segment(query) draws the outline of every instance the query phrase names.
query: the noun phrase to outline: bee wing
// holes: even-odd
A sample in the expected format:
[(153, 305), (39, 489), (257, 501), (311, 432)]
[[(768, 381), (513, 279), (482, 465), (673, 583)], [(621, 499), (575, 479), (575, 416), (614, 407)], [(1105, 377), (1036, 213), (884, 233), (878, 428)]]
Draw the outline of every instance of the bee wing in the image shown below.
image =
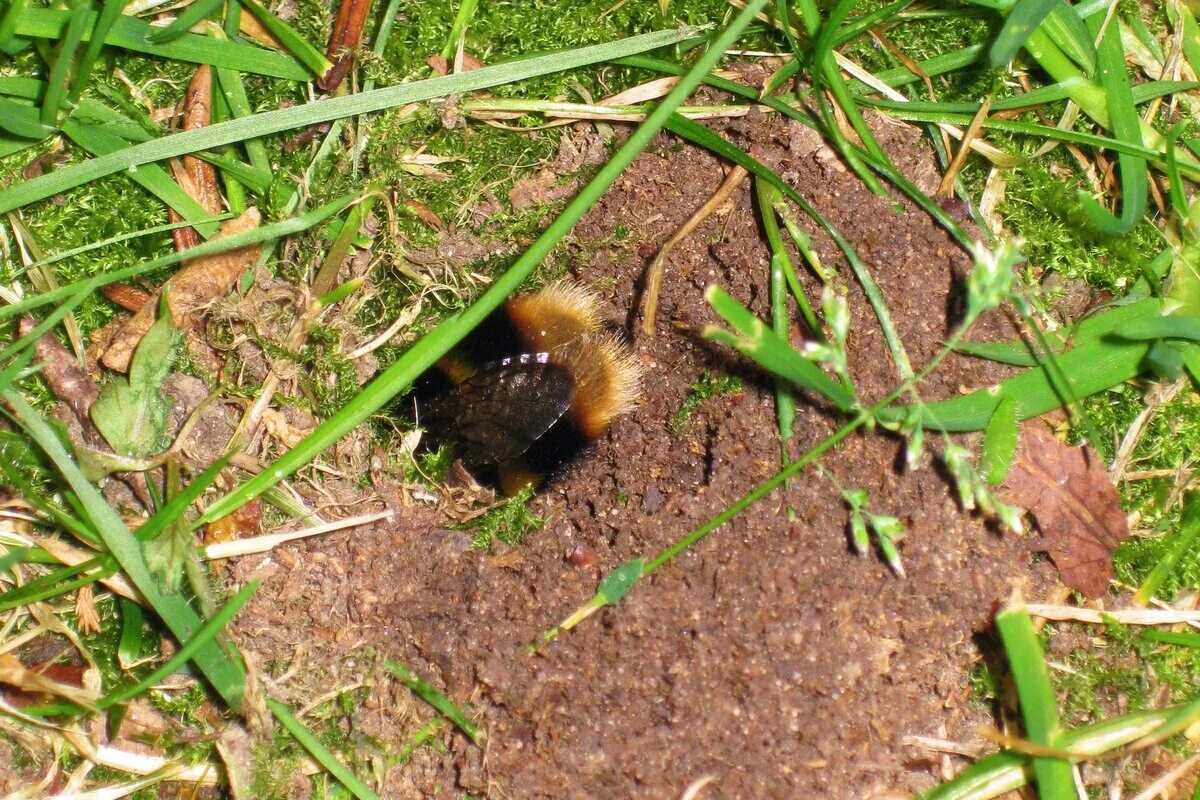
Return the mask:
[(487, 364), (449, 393), (432, 401), (426, 408), (424, 417), (432, 429), (444, 431), (458, 446), (461, 459), (469, 466), (496, 464), (521, 455), (562, 417), (570, 405), (573, 392), (571, 371), (550, 362), (547, 353), (521, 355)]

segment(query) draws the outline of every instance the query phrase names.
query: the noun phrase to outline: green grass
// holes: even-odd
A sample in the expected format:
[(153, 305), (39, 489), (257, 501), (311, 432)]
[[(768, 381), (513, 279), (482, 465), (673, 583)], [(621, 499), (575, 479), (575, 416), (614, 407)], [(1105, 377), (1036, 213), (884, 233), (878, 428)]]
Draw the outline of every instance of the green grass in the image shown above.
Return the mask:
[[(288, 474), (318, 482), (322, 474), (308, 464), (359, 423), (367, 420), (374, 445), (392, 454), (385, 469), (406, 484), (441, 481), (451, 465), (448, 449), (412, 457), (396, 453), (404, 426), (378, 412), (516, 286), (550, 279), (564, 270), (563, 243), (571, 225), (635, 153), (650, 142), (650, 128), (577, 177), (588, 185), (577, 200), (557, 207), (512, 210), (506, 199), (513, 184), (556, 155), (559, 131), (534, 129), (545, 120), (531, 111), (510, 132), (469, 120), (447, 129), (435, 103), (423, 103), (413, 114), (389, 108), (348, 121), (326, 156), (313, 165), (314, 143), (286, 155), (280, 150), (298, 131), (276, 125), (259, 140), (274, 172), (271, 190), (247, 197), (276, 221), (361, 192), (368, 178), (390, 191), (371, 211), (378, 225), (369, 298), (349, 316), (337, 308), (309, 327), (295, 354), (259, 338), (269, 355), (290, 356), (298, 368), (297, 395), (277, 397), (328, 421), (318, 434), (231, 495), (208, 494), (208, 518), (229, 510)], [(1072, 131), (1110, 135), (1135, 153), (1122, 156), (1106, 201), (1116, 217), (1082, 201), (1076, 187), (1091, 183), (1061, 145), (1049, 156), (1035, 156), (1045, 140), (1039, 115), (1026, 111), (1001, 130), (987, 129), (987, 141), (1026, 160), (1009, 170), (1000, 215), (1008, 232), (1023, 239), (1032, 282), (1051, 272), (1121, 297), (1136, 287), (1149, 256), (1164, 248), (1166, 219), (1140, 205), (1148, 170), (1164, 173), (1138, 156), (1164, 152), (1159, 137), (1172, 128), (1168, 101), (1142, 126), (1127, 107), (1096, 100), (1129, 89), (1125, 70), (1108, 70), (1065, 91), (1084, 108)], [(1075, 741), (1081, 726), (1101, 720), (1134, 728), (1116, 704), (1120, 696), (1131, 710), (1160, 706), (1159, 685), (1176, 701), (1192, 700), (1200, 667), (1198, 650), (1113, 628), (1085, 630), (1105, 643), (1066, 654), (1067, 671), (1050, 670), (1024, 705), (1031, 739)], [(734, 16), (724, 0), (672, 0), (664, 14), (655, 0), (587, 0), (564, 15), (557, 4), (478, 4), (467, 25), (466, 50), (491, 67), (513, 57), (613, 41), (650, 31), (725, 22)], [(839, 339), (821, 356), (790, 353), (786, 342), (758, 334), (748, 313), (726, 305), (721, 313), (738, 331), (712, 334), (793, 381), (833, 398), (846, 423), (839, 433), (660, 554), (619, 567), (571, 625), (636, 589), (640, 577), (662, 567), (858, 427), (878, 423), (897, 428), (913, 447), (919, 399), (906, 408), (862, 409), (848, 380), (836, 385), (814, 373), (836, 361)], [(0, 159), (0, 177), (38, 248), (52, 254), (165, 224), (164, 205), (123, 174), (63, 185), (52, 197), (16, 204), (22, 167), (58, 143), (50, 139)], [(56, 526), (95, 530), (152, 601), (148, 617), (161, 616), (180, 639), (192, 636), (201, 622), (178, 597), (162, 594), (142, 569), (140, 545), (59, 452), (57, 462), (17, 458), (13, 478), (31, 494), (48, 497), (70, 477)], [(315, 740), (296, 729), (259, 749), (255, 796), (287, 796), (303, 749), (331, 770), (314, 779), (317, 792), (370, 794), (336, 764), (339, 758), (364, 777), (367, 763), (354, 756), (383, 746), (348, 735), (340, 724), (359, 698), (348, 693), (307, 716)], [(101, 102), (144, 125), (148, 110), (172, 107), (194, 68), (164, 44), (144, 55), (108, 48), (76, 89), (86, 101)], [(458, 4), (396, 0), (391, 36), (362, 58), (362, 76), (386, 88), (431, 77), (425, 56), (445, 50)], [(987, 7), (932, 4), (882, 26), (887, 40), (917, 62), (987, 45), (1004, 20)], [(1171, 553), (1181, 531), (1170, 476), (1122, 484), (1123, 507), (1140, 513), (1140, 535), (1123, 544), (1114, 558), (1117, 578), (1136, 587)], [(597, 63), (486, 85), (495, 96), (583, 103), (659, 75), (646, 61), (639, 67)], [(853, 125), (859, 112), (830, 66), (831, 29), (818, 26), (829, 13), (867, 14), (885, 4), (874, 0), (856, 5), (795, 3), (807, 34), (793, 42), (759, 25), (738, 46), (801, 53), (803, 75), (826, 82)], [(1156, 411), (1134, 451), (1133, 470), (1176, 470), (1200, 452), (1200, 416), (1190, 388)], [(62, 286), (150, 261), (159, 265), (133, 279), (157, 285), (176, 269), (169, 238), (162, 232), (115, 243), (53, 264), (53, 275)], [(1076, 439), (1090, 438), (1106, 459), (1144, 405), (1143, 387), (1118, 381), (1122, 375), (1093, 380), (1101, 390), (1077, 403)], [(475, 547), (515, 546), (545, 525), (526, 493), (499, 503), (465, 526)], [(242, 52), (249, 109), (267, 113), (308, 99), (301, 83), (251, 73), (304, 70), (296, 61)], [(977, 65), (952, 69), (932, 79), (938, 102), (969, 102), (1017, 93), (1004, 70), (986, 67), (986, 50)], [(295, 233), (265, 264), (275, 277), (306, 287), (335, 237), (319, 226)], [(394, 201), (418, 203), (495, 255), (461, 263), (404, 267), (407, 255), (435, 247), (443, 235)], [(1036, 84), (1048, 85), (1077, 71), (1079, 44), (1057, 29), (1015, 56)], [(889, 164), (860, 125), (861, 149), (830, 122), (831, 109), (809, 105), (804, 112), (872, 187), (888, 183)], [(385, 378), (365, 390), (344, 350), (385, 329), (416, 293), (423, 295), (421, 311), (402, 334), (375, 352)], [(101, 632), (87, 637), (108, 693), (149, 675), (151, 664), (125, 675), (115, 657), (121, 621), (101, 589)], [(290, 9), (291, 50), (317, 65), (333, 10), (326, 3), (303, 0)], [(735, 376), (707, 373), (692, 387), (670, 426), (683, 437), (696, 411), (709, 399), (743, 389)], [(209, 644), (198, 663), (233, 707), (241, 700), (236, 656)], [(779, 177), (718, 138), (666, 116), (667, 107), (654, 122), (755, 170), (768, 185)], [(183, 694), (149, 693), (152, 702), (190, 728), (205, 728), (196, 711), (216, 698), (195, 684)], [(57, 432), (36, 422), (52, 398), (35, 376), (17, 382), (29, 406), (18, 410), (43, 447), (53, 450)], [(875, 74), (903, 65), (900, 59), (861, 33), (837, 49)], [(71, 72), (49, 48), (47, 59), (30, 49), (6, 61), (6, 74), (42, 78)], [(1158, 591), (1164, 600), (1200, 586), (1200, 555), (1185, 552)], [(1036, 641), (1025, 632), (1007, 643), (1019, 684), (1040, 669)], [(96, 331), (116, 314), (112, 305), (95, 293), (73, 311), (84, 333)], [(0, 279), (33, 295), (7, 229)], [(238, 384), (236, 359), (224, 375), (200, 375), (230, 396), (253, 400), (257, 387)], [(903, 379), (911, 373), (881, 297), (871, 297)], [(399, 159), (418, 151), (444, 158), (436, 179), (407, 172)], [(962, 189), (977, 202), (989, 168), (973, 156), (959, 178)], [(974, 676), (981, 695), (997, 696), (1004, 659)], [(1158, 8), (1141, 22), (1165, 46), (1175, 24)], [(254, 118), (236, 123), (227, 153), (242, 159)], [(957, 478), (961, 491), (988, 500), (986, 487), (965, 464)], [(679, 71), (699, 54), (671, 47), (654, 53)], [(968, 428), (990, 418), (987, 397), (972, 397)], [(68, 142), (59, 177), (88, 160)], [(165, 630), (151, 621), (141, 651), (153, 655)], [(1052, 307), (1060, 290), (1027, 287), (1040, 307)], [(1037, 779), (1054, 785), (1057, 759), (1040, 758)], [(924, 83), (898, 76), (910, 99), (929, 99)], [(211, 759), (207, 750), (167, 742), (168, 753)], [(76, 625), (67, 596), (54, 605), (66, 625)], [(292, 205), (292, 188), (310, 170), (301, 207)], [(856, 276), (870, 294), (873, 280), (849, 252)], [(65, 113), (46, 105), (31, 108), (53, 124)], [(791, 300), (776, 294), (776, 318), (786, 318)], [(1060, 98), (1041, 109), (1055, 121), (1065, 105)], [(1135, 358), (1126, 371), (1154, 381)], [(1182, 217), (1181, 188), (1167, 217)], [(1009, 15), (1029, 14), (1036, 3), (1022, 2)], [(1121, 60), (1102, 47), (1097, 64)], [(374, 42), (377, 19), (370, 20), (364, 42)], [(1170, 236), (1195, 236), (1174, 221)], [(964, 125), (961, 113), (945, 110), (943, 118)], [(1143, 13), (1136, 4), (1124, 3), (1121, 15)], [(1057, 694), (1063, 731), (1052, 713)], [(95, 771), (115, 783), (119, 773)], [(286, 708), (276, 716), (291, 726)]]

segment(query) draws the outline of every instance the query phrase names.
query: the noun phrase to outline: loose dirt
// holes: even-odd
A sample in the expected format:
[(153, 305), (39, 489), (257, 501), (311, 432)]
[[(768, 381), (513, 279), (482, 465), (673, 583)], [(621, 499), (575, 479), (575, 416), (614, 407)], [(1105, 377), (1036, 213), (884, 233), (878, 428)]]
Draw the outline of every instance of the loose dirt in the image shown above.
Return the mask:
[[(236, 564), (232, 578), (268, 577), (238, 624), (240, 640), (277, 694), (304, 703), (337, 687), (366, 681), (368, 699), (344, 724), (348, 732), (380, 740), (395, 754), (431, 712), (382, 675), (381, 659), (392, 657), (427, 678), (468, 710), (486, 734), (482, 747), (443, 730), (444, 749), (421, 748), (410, 762), (387, 770), (387, 796), (588, 797), (672, 798), (704, 775), (716, 777), (700, 797), (904, 797), (938, 782), (943, 759), (907, 741), (913, 734), (972, 740), (987, 714), (972, 698), (967, 673), (980, 658), (976, 637), (1015, 587), (1032, 594), (1052, 579), (1045, 563), (1032, 563), (1024, 541), (981, 524), (957, 506), (952, 489), (928, 456), (916, 471), (903, 471), (900, 440), (879, 433), (853, 436), (821, 462), (827, 475), (810, 470), (730, 522), (633, 589), (628, 596), (531, 656), (525, 647), (591, 596), (600, 577), (628, 559), (651, 556), (714, 515), (778, 469), (780, 456), (771, 385), (752, 365), (699, 337), (713, 316), (701, 295), (715, 283), (766, 317), (768, 259), (747, 185), (671, 255), (664, 283), (657, 337), (642, 336), (635, 316), (644, 266), (660, 245), (722, 182), (724, 165), (706, 153), (661, 135), (578, 226), (571, 245), (572, 273), (605, 296), (613, 319), (627, 328), (649, 374), (642, 403), (533, 502), (547, 524), (519, 548), (482, 553), (428, 508), (400, 506), (396, 523), (302, 543)], [(941, 230), (908, 203), (874, 197), (807, 128), (754, 114), (717, 128), (774, 168), (831, 219), (854, 245), (880, 285), (915, 367), (927, 362), (948, 333), (956, 288), (970, 262)], [(830, 239), (814, 234), (823, 263), (839, 267), (852, 292), (851, 369), (861, 394), (879, 398), (899, 381), (872, 313)], [(869, 491), (872, 511), (901, 517), (910, 530), (901, 547), (907, 579), (892, 574), (875, 554), (862, 559), (851, 551), (839, 485)], [(913, 130), (883, 125), (879, 136), (902, 170), (930, 193), (940, 177)], [(921, 388), (923, 398), (938, 399), (1003, 376), (987, 362), (952, 356)], [(677, 436), (670, 423), (703, 372), (740, 374), (744, 391), (705, 400)], [(801, 397), (793, 456), (820, 442), (837, 424), (822, 405)], [(1000, 316), (984, 320), (974, 339), (1007, 335)]]

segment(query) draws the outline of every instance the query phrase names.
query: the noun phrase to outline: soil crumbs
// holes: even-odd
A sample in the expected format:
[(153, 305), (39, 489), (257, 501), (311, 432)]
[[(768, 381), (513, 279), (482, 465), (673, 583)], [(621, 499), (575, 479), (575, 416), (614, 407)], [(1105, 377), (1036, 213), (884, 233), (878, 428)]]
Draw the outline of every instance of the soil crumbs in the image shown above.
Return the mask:
[[(910, 532), (900, 545), (908, 579), (899, 579), (876, 557), (858, 558), (847, 544), (847, 511), (830, 477), (810, 470), (743, 513), (638, 585), (623, 599), (531, 656), (525, 648), (592, 595), (599, 577), (630, 559), (650, 556), (710, 518), (778, 469), (780, 455), (771, 383), (744, 361), (702, 340), (699, 331), (713, 319), (702, 292), (714, 282), (767, 318), (768, 258), (747, 185), (670, 256), (654, 339), (641, 336), (636, 310), (645, 262), (724, 179), (722, 162), (665, 134), (618, 181), (575, 231), (572, 255), (576, 277), (606, 295), (613, 318), (625, 322), (649, 375), (642, 403), (533, 502), (548, 524), (519, 548), (480, 552), (429, 509), (397, 508), (397, 523), (311, 541), (237, 563), (232, 578), (268, 577), (238, 624), (240, 639), (276, 693), (304, 704), (340, 686), (365, 681), (369, 697), (344, 725), (396, 754), (430, 712), (382, 673), (382, 660), (392, 657), (427, 678), (468, 710), (486, 736), (478, 748), (458, 734), (441, 733), (445, 747), (419, 749), (410, 762), (386, 767), (386, 796), (589, 797), (677, 798), (694, 780), (714, 776), (701, 797), (905, 797), (941, 781), (942, 758), (905, 740), (914, 734), (972, 740), (987, 714), (971, 697), (967, 671), (981, 658), (975, 637), (1015, 587), (1034, 593), (1052, 579), (1045, 563), (1031, 563), (1026, 542), (987, 527), (957, 507), (952, 489), (928, 456), (916, 471), (902, 470), (902, 442), (879, 433), (853, 436), (821, 463), (840, 485), (869, 491), (872, 512), (900, 516)], [(885, 295), (914, 367), (925, 363), (945, 339), (968, 258), (921, 211), (870, 194), (808, 128), (754, 113), (718, 127), (797, 187), (856, 247)], [(880, 398), (899, 381), (870, 308), (844, 265), (852, 310), (851, 369), (862, 396)], [(996, 381), (1003, 373), (987, 362), (952, 356), (922, 387), (923, 398), (936, 399)], [(878, 134), (902, 171), (930, 193), (940, 176), (912, 130), (882, 124)], [(743, 391), (707, 399), (679, 431), (670, 424), (704, 372), (741, 374)], [(801, 397), (793, 457), (830, 434), (837, 422), (822, 405)], [(834, 243), (803, 220), (825, 265), (843, 264)], [(973, 338), (1011, 336), (1000, 315), (983, 321)]]

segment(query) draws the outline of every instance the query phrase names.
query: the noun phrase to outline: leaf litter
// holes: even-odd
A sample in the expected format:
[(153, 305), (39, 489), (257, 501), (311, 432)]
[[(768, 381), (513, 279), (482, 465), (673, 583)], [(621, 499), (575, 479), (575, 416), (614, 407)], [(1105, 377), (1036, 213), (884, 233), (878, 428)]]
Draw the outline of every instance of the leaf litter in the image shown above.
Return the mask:
[(1047, 552), (1053, 560), (1065, 584), (1092, 598), (1104, 596), (1113, 573), (1112, 555), (1118, 545), (1129, 536), (1127, 517), (1120, 504), (1120, 497), (1099, 455), (1088, 446), (1072, 447), (1064, 444), (1047, 431), (1043, 423), (1032, 421), (1023, 425), (1017, 454), (1003, 484), (1007, 501), (1025, 508), (1034, 516), (1044, 537), (1035, 548)]
[[(226, 296), (233, 289), (242, 273), (256, 265), (261, 248), (258, 244), (189, 261), (156, 291), (152, 299), (156, 301), (165, 291), (171, 313), (180, 329), (189, 336), (189, 344), (200, 343), (198, 355), (209, 350), (202, 337), (202, 312), (215, 300)], [(146, 302), (139, 310), (125, 321), (108, 346), (101, 360), (105, 367), (120, 372), (128, 370), (136, 347), (154, 323), (158, 308), (158, 302)], [(238, 217), (224, 222), (217, 237), (222, 238), (246, 232), (258, 227), (261, 219), (258, 209), (250, 207)]]

